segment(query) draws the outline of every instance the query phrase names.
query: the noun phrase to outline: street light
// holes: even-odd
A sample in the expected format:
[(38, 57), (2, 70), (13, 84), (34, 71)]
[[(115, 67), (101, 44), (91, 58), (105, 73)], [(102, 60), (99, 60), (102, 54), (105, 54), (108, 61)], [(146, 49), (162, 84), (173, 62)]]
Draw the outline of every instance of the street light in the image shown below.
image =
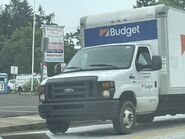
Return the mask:
[(32, 73), (31, 86), (31, 92), (33, 92), (33, 82), (34, 68), (34, 51), (35, 37), (35, 0), (34, 0), (34, 4), (33, 11), (34, 9), (33, 16), (33, 33), (32, 46)]

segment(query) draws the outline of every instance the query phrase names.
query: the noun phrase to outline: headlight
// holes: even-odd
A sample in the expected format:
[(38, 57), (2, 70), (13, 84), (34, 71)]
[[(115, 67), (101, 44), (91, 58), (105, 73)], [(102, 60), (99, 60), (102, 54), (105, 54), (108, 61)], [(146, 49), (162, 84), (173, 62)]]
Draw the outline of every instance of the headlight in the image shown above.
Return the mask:
[(40, 102), (44, 102), (45, 100), (45, 86), (40, 86), (39, 89), (38, 93), (39, 95), (39, 100)]
[(44, 102), (45, 100), (45, 94), (43, 93), (44, 94), (40, 94), (39, 97), (40, 102)]
[(113, 81), (102, 81), (104, 82), (99, 82), (99, 91), (97, 91), (101, 94), (97, 96), (100, 96), (102, 98), (106, 98), (104, 99), (109, 98), (113, 98), (113, 96), (115, 92), (115, 85)]
[(110, 96), (110, 91), (108, 90), (106, 90), (102, 92), (102, 97), (107, 98), (111, 97)]

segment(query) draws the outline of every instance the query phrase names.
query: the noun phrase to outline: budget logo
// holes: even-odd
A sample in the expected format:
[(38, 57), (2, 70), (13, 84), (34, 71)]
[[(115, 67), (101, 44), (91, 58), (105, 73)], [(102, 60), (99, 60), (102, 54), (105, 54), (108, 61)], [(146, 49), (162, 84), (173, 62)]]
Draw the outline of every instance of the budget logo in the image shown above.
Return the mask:
[(109, 29), (100, 29), (99, 32), (99, 36), (101, 37), (105, 36), (105, 37), (109, 36)]
[(140, 32), (140, 26), (138, 25), (131, 27), (124, 26), (120, 28), (110, 28), (110, 36), (123, 36), (130, 37), (134, 34), (139, 34)]
[(185, 51), (185, 35), (181, 35), (181, 52), (182, 56)]
[[(109, 44), (118, 43), (122, 43), (142, 41), (149, 40), (153, 40), (158, 38), (157, 29), (157, 20), (155, 19), (153, 20), (149, 20), (137, 22), (127, 23), (117, 24), (113, 24), (102, 26), (95, 26), (91, 28), (85, 28), (84, 31), (84, 42), (86, 47), (94, 46), (99, 45)], [(185, 50), (185, 44), (184, 46), (184, 52)]]
[(131, 27), (124, 26), (120, 26), (108, 28), (100, 29), (99, 32), (99, 36), (102, 37), (108, 37), (123, 36), (130, 37), (134, 34), (139, 34), (140, 32), (140, 26), (138, 25)]

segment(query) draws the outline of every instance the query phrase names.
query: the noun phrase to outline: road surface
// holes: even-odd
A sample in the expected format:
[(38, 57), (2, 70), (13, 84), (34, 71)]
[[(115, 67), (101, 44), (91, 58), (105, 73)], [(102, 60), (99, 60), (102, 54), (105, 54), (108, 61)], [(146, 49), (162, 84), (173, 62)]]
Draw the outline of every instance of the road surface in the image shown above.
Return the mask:
[(38, 112), (38, 96), (34, 95), (26, 95), (10, 94), (0, 94), (0, 118), (4, 117), (8, 117), (19, 116), (28, 115), (37, 114)]
[[(89, 139), (87, 138), (94, 139), (185, 139), (185, 115), (178, 115), (174, 117), (168, 116), (166, 116), (155, 118), (155, 121), (153, 123), (137, 125), (132, 134), (124, 135), (116, 135), (113, 129), (113, 128), (112, 124), (105, 124), (86, 126), (78, 127), (74, 127), (69, 129), (66, 134), (54, 135), (48, 131), (40, 131), (23, 133), (25, 139), (25, 135), (29, 136), (34, 134), (35, 138), (33, 136), (32, 139), (63, 139), (61, 138), (68, 139)], [(11, 136), (18, 135), (18, 137), (17, 138), (13, 137), (15, 139), (21, 139), (22, 133), (15, 133), (7, 136)], [(36, 137), (36, 135), (42, 135), (42, 137)]]

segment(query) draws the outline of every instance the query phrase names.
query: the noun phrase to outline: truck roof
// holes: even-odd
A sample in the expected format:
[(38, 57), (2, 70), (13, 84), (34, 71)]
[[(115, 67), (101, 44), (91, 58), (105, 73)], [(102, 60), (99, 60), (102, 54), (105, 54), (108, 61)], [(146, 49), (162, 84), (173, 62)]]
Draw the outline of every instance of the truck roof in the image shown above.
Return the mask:
[(99, 47), (112, 46), (123, 45), (127, 46), (128, 45), (140, 46), (144, 46), (142, 45), (147, 46), (148, 46), (148, 44), (140, 43), (136, 43), (133, 42), (129, 43), (121, 43), (107, 44), (99, 45), (91, 47), (84, 47), (80, 49), (93, 49)]
[[(141, 20), (140, 21), (154, 18), (158, 17), (162, 17), (167, 15), (167, 12), (169, 8), (172, 8), (172, 7), (167, 6), (163, 4), (161, 5), (151, 6), (147, 7), (137, 8), (124, 11), (113, 12), (109, 13), (94, 15), (92, 15), (84, 17), (81, 18), (80, 23), (81, 28), (89, 28), (93, 27), (111, 25), (118, 24), (126, 22), (137, 21)], [(180, 9), (175, 9), (177, 10), (179, 10)], [(182, 9), (181, 11), (183, 11)], [(176, 8), (173, 8), (174, 9)]]

